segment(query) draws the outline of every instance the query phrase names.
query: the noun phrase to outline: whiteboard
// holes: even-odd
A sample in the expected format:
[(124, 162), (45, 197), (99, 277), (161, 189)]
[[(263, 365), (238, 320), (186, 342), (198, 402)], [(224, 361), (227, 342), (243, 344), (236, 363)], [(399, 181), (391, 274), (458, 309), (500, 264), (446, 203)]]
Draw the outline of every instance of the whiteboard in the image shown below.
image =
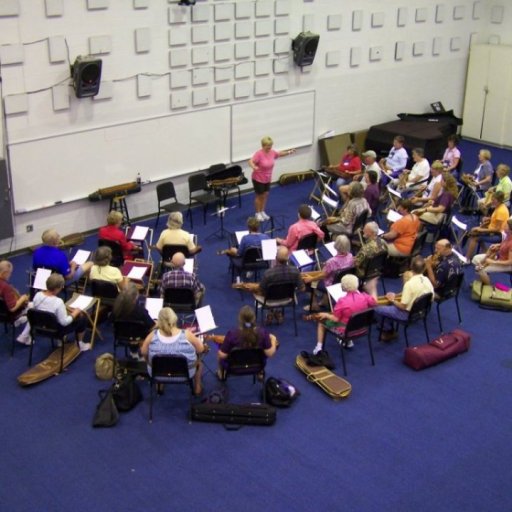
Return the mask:
[(311, 145), (314, 139), (315, 95), (314, 91), (299, 93), (250, 102), (237, 104), (232, 106), (231, 138), (231, 162), (237, 162), (249, 159), (260, 147), (260, 141), (262, 137), (269, 136), (274, 140), (274, 149), (279, 150)]
[(98, 189), (134, 181), (139, 171), (144, 182), (164, 179), (208, 167), (213, 163), (230, 161), (230, 142), (229, 138), (231, 117), (230, 106), (177, 114), (140, 121), (48, 137), (43, 139), (13, 143), (9, 147), (10, 166), (15, 213), (21, 213), (83, 198)]

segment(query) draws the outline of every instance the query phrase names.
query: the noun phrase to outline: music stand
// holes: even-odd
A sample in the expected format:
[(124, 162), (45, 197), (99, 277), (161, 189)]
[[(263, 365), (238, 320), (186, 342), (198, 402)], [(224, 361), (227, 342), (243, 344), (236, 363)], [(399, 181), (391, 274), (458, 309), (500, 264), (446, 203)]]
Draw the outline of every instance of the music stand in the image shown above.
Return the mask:
[(231, 232), (224, 228), (224, 214), (229, 210), (236, 207), (236, 205), (230, 207), (222, 206), (215, 212), (209, 215), (213, 216), (217, 216), (220, 220), (220, 228), (205, 238), (208, 240), (214, 237), (224, 239), (226, 236), (229, 237), (233, 236)]

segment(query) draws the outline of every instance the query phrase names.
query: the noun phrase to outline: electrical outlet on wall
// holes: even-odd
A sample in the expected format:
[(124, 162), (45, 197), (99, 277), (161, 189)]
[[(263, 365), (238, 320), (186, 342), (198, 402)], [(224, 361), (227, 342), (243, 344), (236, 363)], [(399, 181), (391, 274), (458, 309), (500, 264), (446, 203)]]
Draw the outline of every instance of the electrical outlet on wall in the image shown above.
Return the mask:
[(33, 232), (34, 226), (33, 228), (33, 224), (27, 224), (26, 227), (26, 232), (28, 233)]

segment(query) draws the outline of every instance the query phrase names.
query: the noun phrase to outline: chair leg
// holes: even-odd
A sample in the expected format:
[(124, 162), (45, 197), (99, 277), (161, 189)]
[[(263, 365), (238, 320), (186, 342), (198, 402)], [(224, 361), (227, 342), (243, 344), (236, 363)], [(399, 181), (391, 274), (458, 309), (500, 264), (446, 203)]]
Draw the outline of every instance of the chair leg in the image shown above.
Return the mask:
[(409, 347), (409, 343), (407, 331), (408, 327), (407, 325), (404, 325), (404, 333), (406, 345), (406, 347)]
[[(442, 334), (443, 330), (442, 323), (440, 313), (440, 304), (438, 303), (437, 302), (436, 306), (438, 321), (440, 331)], [(459, 317), (460, 319), (460, 316)]]
[(427, 343), (430, 339), (426, 318), (425, 316), (423, 319), (424, 327), (426, 335), (426, 341)]
[(344, 375), (345, 376), (347, 376), (346, 362), (345, 358), (345, 354), (343, 344), (343, 339), (341, 338), (337, 338), (337, 342), (339, 343), (341, 356)]
[(297, 338), (298, 334), (297, 324), (296, 313), (296, 309), (295, 304), (294, 302), (292, 307), (293, 311), (293, 316), (295, 332), (295, 335)]
[(455, 300), (457, 312), (458, 314), (459, 324), (462, 324), (462, 319), (459, 305), (458, 300), (458, 296), (455, 296)]
[(371, 325), (368, 330), (368, 334), (367, 335), (369, 350), (371, 358), (371, 362), (372, 366), (375, 366), (374, 354), (373, 349), (371, 338)]
[(150, 389), (150, 397), (149, 416), (149, 423), (152, 423), (153, 417), (153, 408), (154, 388), (154, 384), (155, 384), (152, 378), (150, 377), (149, 381)]
[(65, 346), (64, 339), (60, 339), (61, 347), (61, 357), (59, 373), (62, 373), (63, 369), (64, 355), (64, 350)]

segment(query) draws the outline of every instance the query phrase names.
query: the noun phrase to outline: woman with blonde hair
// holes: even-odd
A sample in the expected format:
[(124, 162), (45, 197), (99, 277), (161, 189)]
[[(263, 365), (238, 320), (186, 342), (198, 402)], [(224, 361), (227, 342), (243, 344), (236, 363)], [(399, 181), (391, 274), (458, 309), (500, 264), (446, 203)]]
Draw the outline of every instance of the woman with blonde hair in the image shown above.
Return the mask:
[(248, 162), (253, 172), (251, 176), (255, 193), (255, 198), (254, 202), (255, 208), (255, 216), (258, 221), (265, 221), (271, 218), (266, 214), (265, 209), (268, 198), (275, 160), (280, 157), (289, 155), (294, 153), (296, 149), (291, 149), (280, 151), (272, 150), (273, 142), (272, 137), (266, 136), (261, 139), (261, 149), (256, 152)]
[(165, 245), (178, 245), (185, 246), (188, 248), (189, 256), (195, 254), (201, 251), (201, 247), (195, 244), (193, 235), (182, 229), (183, 223), (183, 214), (180, 212), (170, 212), (167, 223), (167, 228), (163, 230), (156, 244), (156, 249), (161, 253)]
[(193, 378), (194, 386), (194, 394), (199, 395), (202, 391), (201, 373), (202, 375), (202, 364), (197, 355), (206, 351), (205, 346), (200, 339), (189, 330), (184, 330), (177, 327), (177, 315), (171, 308), (165, 307), (161, 309), (158, 317), (157, 328), (148, 334), (141, 347), (141, 353), (148, 363), (148, 372), (151, 376), (151, 362), (154, 356), (161, 355), (182, 355), (187, 359), (189, 372), (189, 376)]
[(123, 216), (119, 211), (111, 210), (107, 216), (107, 225), (102, 227), (99, 229), (98, 238), (101, 240), (113, 241), (119, 243), (125, 259), (130, 259), (141, 253), (141, 249), (133, 243), (128, 241), (124, 231), (121, 228), (123, 220)]

